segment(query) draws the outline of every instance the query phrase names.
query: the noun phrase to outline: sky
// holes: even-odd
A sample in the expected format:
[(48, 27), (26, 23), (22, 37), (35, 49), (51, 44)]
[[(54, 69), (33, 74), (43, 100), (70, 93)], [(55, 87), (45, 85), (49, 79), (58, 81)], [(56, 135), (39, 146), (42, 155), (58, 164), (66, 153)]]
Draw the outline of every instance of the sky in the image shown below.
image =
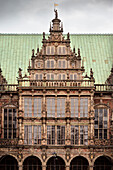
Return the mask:
[(64, 33), (70, 32), (71, 33), (104, 33), (113, 33), (113, 0), (0, 0), (0, 33), (41, 33), (43, 32), (48, 33), (49, 31), (50, 22), (54, 17), (54, 3), (58, 4), (57, 11), (58, 9), (58, 17), (62, 20), (64, 29)]

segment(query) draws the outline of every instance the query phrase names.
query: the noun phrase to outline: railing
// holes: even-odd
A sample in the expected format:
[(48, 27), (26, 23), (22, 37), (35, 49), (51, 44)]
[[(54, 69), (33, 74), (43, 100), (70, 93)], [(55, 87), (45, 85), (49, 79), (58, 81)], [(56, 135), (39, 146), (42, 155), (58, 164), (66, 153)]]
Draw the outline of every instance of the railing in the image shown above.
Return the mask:
[(17, 84), (12, 84), (0, 85), (0, 91), (15, 91), (13, 92), (17, 91), (17, 87), (95, 87), (95, 90), (98, 91), (113, 91), (113, 85), (101, 84), (95, 84), (94, 86), (94, 82), (92, 82), (89, 80), (44, 80), (46, 81), (40, 80), (19, 80), (19, 85)]
[(17, 90), (17, 86), (19, 85), (16, 84), (8, 84), (4, 85), (0, 85), (0, 91), (16, 91)]
[(94, 139), (94, 144), (97, 146), (103, 146), (101, 145), (105, 146), (108, 146), (112, 144), (111, 140), (109, 139)]
[(20, 80), (19, 83), (19, 87), (31, 87), (29, 86), (34, 87), (92, 87), (94, 86), (94, 82), (92, 82), (89, 80), (44, 80), (46, 81), (42, 80)]
[(113, 85), (101, 84), (95, 84), (95, 90), (98, 91), (113, 91)]
[(18, 139), (14, 138), (16, 139), (0, 139), (0, 145), (3, 146), (13, 146), (18, 144)]

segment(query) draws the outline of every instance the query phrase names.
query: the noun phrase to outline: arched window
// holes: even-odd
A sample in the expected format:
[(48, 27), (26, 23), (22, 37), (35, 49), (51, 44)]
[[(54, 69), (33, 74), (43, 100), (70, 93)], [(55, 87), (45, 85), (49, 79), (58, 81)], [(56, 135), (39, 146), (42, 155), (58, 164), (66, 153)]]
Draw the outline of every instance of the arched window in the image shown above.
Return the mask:
[(59, 46), (57, 49), (58, 56), (59, 55), (65, 55), (66, 53), (66, 47), (64, 46)]
[(36, 75), (35, 79), (38, 80), (42, 80), (43, 79), (42, 74), (36, 74)]
[(38, 160), (40, 159), (34, 156), (30, 156), (24, 160), (23, 165), (23, 170), (42, 170), (42, 164), (40, 160)]
[(13, 157), (9, 155), (7, 155), (3, 157), (0, 159), (0, 170), (18, 170), (18, 164), (17, 160)]
[(94, 129), (94, 134), (95, 138), (102, 139), (107, 139), (108, 137), (108, 109), (104, 107), (97, 107), (99, 108), (95, 108), (95, 114)]
[(46, 170), (65, 170), (65, 164), (64, 160), (60, 157), (59, 157), (56, 155), (52, 157), (48, 160), (47, 165), (47, 166)]
[(112, 170), (113, 164), (112, 165), (112, 161), (109, 157), (101, 156), (98, 158), (97, 158), (94, 164), (94, 170)]
[(46, 47), (46, 54), (49, 55), (54, 55), (55, 51), (55, 47), (53, 46), (50, 46)]
[(89, 164), (86, 158), (85, 158), (81, 156), (77, 156), (79, 157), (75, 157), (71, 162), (70, 166), (70, 170), (88, 170), (89, 168)]
[(58, 68), (66, 68), (66, 64), (67, 64), (66, 60), (58, 60)]
[(4, 107), (3, 114), (3, 137), (6, 139), (12, 139), (16, 138), (17, 123), (17, 114), (16, 107), (12, 105), (8, 105)]
[(47, 68), (54, 68), (55, 62), (54, 60), (48, 60), (46, 61), (47, 65), (46, 63)]

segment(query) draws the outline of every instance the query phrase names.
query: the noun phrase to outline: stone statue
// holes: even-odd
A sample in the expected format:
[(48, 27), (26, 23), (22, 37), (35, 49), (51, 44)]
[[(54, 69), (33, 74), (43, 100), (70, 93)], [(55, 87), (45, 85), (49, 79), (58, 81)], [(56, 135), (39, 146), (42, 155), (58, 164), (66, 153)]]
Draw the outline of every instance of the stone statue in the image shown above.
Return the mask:
[(19, 74), (19, 78), (22, 78), (22, 69), (20, 67), (18, 72)]
[(54, 9), (55, 15), (55, 19), (59, 18), (58, 17), (58, 14), (57, 10)]

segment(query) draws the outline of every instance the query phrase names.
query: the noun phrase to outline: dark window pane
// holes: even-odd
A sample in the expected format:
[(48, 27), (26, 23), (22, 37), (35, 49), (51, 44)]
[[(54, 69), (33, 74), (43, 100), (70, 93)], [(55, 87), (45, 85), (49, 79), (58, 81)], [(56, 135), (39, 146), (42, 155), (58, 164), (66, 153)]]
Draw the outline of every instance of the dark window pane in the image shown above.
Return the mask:
[(107, 139), (107, 129), (104, 129), (104, 139)]
[(98, 129), (95, 129), (94, 134), (95, 134), (95, 138), (98, 138)]

